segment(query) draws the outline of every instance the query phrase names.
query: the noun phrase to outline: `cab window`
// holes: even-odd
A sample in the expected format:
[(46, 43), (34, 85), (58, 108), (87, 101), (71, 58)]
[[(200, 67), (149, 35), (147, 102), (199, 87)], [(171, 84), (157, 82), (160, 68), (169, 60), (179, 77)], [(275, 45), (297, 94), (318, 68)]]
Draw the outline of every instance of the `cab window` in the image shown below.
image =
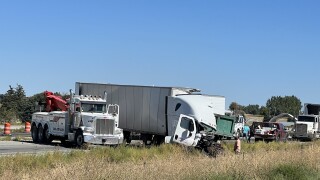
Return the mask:
[(180, 124), (180, 127), (187, 130), (192, 131), (194, 131), (194, 125), (192, 120), (186, 117), (182, 117)]

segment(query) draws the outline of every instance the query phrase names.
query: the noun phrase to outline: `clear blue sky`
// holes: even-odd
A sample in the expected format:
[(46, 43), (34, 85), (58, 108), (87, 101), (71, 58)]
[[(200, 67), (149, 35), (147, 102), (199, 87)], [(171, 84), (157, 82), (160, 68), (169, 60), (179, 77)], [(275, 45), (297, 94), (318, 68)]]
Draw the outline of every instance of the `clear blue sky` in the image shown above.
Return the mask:
[(107, 1), (103, 0), (89, 1), (80, 0), (74, 1), (57, 0), (53, 1), (16, 1), (2, 0), (0, 4), (0, 93), (5, 93), (11, 85), (22, 84), (28, 96), (47, 90), (65, 92), (74, 87), (75, 81), (124, 84), (194, 87), (201, 89), (203, 93), (226, 96), (227, 106), (234, 101), (242, 105), (255, 104), (264, 105), (271, 96), (295, 95), (303, 102), (320, 103), (320, 1), (316, 0), (246, 1), (231, 0), (175, 1)]

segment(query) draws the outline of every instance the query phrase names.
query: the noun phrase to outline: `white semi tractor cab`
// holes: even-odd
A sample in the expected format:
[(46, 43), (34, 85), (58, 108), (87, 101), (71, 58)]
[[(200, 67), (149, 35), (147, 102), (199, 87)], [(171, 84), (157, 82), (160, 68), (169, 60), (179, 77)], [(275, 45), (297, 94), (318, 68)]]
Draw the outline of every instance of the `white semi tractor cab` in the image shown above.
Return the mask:
[(294, 138), (299, 139), (308, 139), (313, 140), (319, 138), (320, 138), (320, 125), (319, 127), (320, 119), (320, 113), (319, 115), (320, 109), (320, 104), (315, 104), (307, 103), (305, 104), (304, 105), (304, 111), (303, 115), (299, 115), (298, 118), (298, 119), (295, 123), (295, 127)]
[(295, 126), (295, 133), (294, 137), (298, 139), (308, 139), (313, 140), (320, 137), (319, 136), (319, 115), (302, 115), (298, 116), (298, 121), (296, 121)]
[(121, 144), (123, 141), (123, 134), (122, 129), (118, 128), (119, 122), (119, 105), (111, 104), (107, 106), (106, 95), (105, 98), (81, 95), (82, 96), (75, 95), (71, 92), (70, 98), (67, 103), (61, 97), (53, 95), (53, 93), (45, 91), (45, 93), (47, 104), (46, 112), (37, 112), (32, 115), (31, 132), (33, 141), (39, 143), (49, 143), (53, 140), (57, 139), (64, 143), (66, 141), (74, 143), (80, 147), (85, 143), (113, 145)]

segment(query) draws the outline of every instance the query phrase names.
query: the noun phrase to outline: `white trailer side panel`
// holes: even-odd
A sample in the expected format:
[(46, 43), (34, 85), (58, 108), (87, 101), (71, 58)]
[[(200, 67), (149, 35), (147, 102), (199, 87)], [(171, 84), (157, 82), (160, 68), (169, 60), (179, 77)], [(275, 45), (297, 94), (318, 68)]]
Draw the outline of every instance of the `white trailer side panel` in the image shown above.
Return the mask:
[(108, 96), (107, 100), (108, 104), (118, 104), (120, 108), (119, 127), (125, 130), (153, 134), (166, 135), (167, 131), (166, 125), (166, 96), (170, 96), (172, 93), (172, 88), (168, 87), (135, 86), (125, 85), (102, 84), (90, 83), (82, 83), (76, 82), (76, 88), (75, 93), (81, 95), (91, 95), (102, 96), (106, 90)]

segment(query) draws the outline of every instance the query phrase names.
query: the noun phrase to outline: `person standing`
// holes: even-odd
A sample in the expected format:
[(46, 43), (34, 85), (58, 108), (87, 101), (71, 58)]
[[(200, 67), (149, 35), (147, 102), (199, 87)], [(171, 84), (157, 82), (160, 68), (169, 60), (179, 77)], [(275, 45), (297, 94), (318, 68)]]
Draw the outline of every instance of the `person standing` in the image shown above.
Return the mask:
[(243, 128), (243, 137), (245, 138), (246, 142), (250, 142), (249, 141), (248, 137), (249, 139), (250, 130), (249, 126), (245, 125)]
[(234, 150), (235, 154), (240, 154), (241, 148), (241, 142), (238, 136), (236, 136), (235, 139), (236, 140), (234, 144)]
[(252, 124), (250, 127), (250, 131), (248, 141), (249, 144), (250, 142), (252, 137), (254, 137), (254, 127)]

